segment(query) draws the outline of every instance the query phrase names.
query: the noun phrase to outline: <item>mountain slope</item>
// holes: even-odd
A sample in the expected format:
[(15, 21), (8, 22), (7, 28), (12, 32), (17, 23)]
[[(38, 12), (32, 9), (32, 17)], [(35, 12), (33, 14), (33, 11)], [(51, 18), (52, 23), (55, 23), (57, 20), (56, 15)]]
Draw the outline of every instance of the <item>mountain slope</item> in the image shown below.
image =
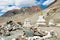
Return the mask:
[(33, 6), (31, 7), (26, 8), (16, 9), (10, 10), (6, 12), (6, 13), (1, 16), (4, 17), (9, 17), (13, 16), (17, 14), (26, 14), (26, 13), (30, 14), (39, 12), (41, 9), (39, 6)]

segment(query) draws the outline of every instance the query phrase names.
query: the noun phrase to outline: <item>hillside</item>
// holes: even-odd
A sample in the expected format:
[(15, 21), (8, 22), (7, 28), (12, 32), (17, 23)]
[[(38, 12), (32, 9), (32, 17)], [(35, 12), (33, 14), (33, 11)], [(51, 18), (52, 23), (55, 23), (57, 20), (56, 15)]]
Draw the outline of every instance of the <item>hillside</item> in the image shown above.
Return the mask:
[(23, 15), (27, 13), (31, 15), (32, 13), (36, 13), (42, 10), (40, 8), (39, 6), (33, 6), (31, 7), (18, 9), (13, 9), (8, 11), (0, 17), (9, 17), (13, 16), (17, 14), (22, 14)]

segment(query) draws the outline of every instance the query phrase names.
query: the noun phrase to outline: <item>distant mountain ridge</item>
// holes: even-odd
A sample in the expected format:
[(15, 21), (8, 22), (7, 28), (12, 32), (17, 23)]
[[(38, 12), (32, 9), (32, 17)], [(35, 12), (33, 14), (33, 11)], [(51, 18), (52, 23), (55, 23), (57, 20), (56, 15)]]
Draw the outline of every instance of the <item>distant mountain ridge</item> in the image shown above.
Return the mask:
[(24, 8), (18, 9), (13, 9), (8, 11), (0, 17), (9, 17), (13, 16), (17, 14), (23, 14), (28, 13), (29, 14), (36, 13), (42, 10), (41, 9), (39, 6), (33, 6), (31, 7)]

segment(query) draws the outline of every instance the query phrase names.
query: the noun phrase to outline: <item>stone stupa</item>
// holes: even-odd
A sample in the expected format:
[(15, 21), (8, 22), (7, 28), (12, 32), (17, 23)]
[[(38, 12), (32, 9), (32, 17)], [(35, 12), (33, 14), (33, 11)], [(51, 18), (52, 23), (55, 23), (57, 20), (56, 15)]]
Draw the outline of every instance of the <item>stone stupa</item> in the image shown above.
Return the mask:
[(23, 26), (24, 27), (32, 27), (31, 22), (32, 21), (28, 18), (29, 19), (25, 19)]

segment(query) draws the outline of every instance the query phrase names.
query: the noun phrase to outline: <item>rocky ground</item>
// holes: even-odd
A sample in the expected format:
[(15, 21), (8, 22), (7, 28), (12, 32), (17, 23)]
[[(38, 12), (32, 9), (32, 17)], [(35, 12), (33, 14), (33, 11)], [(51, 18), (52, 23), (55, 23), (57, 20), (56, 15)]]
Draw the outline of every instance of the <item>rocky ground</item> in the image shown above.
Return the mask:
[[(11, 34), (11, 36), (5, 36), (1, 38), (4, 38), (4, 40), (11, 40), (13, 38), (18, 38), (20, 34), (21, 36), (23, 34), (22, 30), (18, 30), (10, 32)], [(60, 40), (60, 31), (59, 33), (60, 27), (40, 27), (37, 29), (48, 31), (54, 30), (58, 35), (57, 36), (57, 40)]]

